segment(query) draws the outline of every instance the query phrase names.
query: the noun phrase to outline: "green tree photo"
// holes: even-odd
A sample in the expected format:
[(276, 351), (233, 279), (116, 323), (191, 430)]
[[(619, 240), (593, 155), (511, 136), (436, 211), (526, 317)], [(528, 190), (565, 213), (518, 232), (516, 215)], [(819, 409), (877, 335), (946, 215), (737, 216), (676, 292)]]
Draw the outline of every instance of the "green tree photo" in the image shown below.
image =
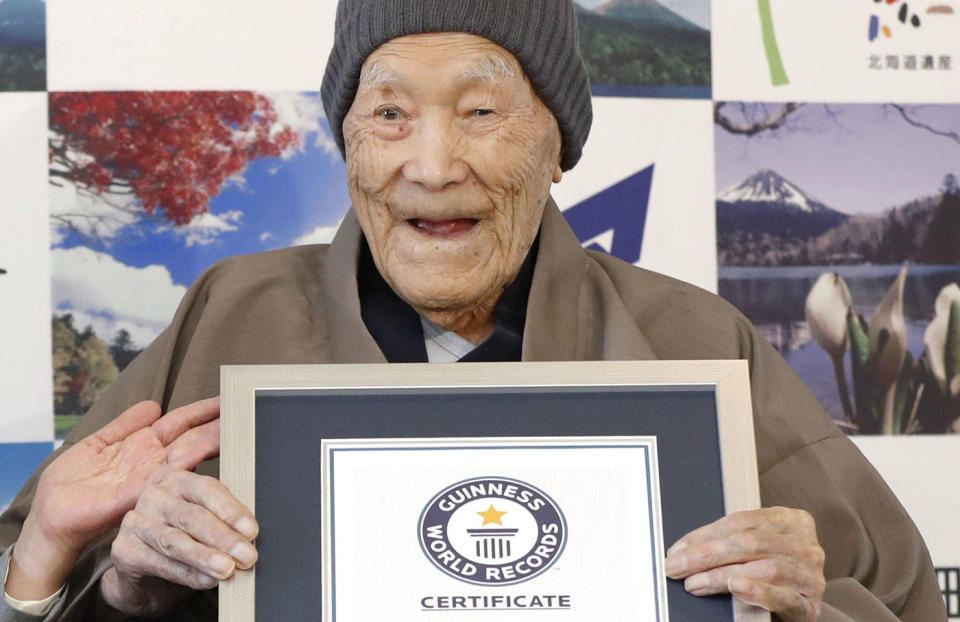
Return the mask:
[(87, 411), (106, 388), (120, 374), (107, 343), (96, 336), (90, 326), (80, 332), (74, 327), (72, 315), (67, 314), (60, 317), (54, 316), (52, 326), (54, 401), (55, 427), (59, 437), (71, 429), (80, 415)]
[(711, 53), (710, 32), (676, 14), (654, 0), (616, 0), (601, 5), (592, 10), (577, 6), (582, 52), (593, 86), (693, 86), (708, 87), (711, 82)]

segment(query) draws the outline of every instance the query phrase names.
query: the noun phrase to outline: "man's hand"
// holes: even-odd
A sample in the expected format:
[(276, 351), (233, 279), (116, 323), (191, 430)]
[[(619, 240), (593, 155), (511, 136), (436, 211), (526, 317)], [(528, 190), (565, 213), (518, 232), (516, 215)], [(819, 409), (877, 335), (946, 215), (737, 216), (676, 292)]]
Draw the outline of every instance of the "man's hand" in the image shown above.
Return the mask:
[(63, 583), (83, 548), (119, 524), (125, 513), (134, 507), (151, 474), (163, 463), (189, 470), (204, 460), (219, 454), (219, 397), (178, 408), (161, 418), (161, 408), (156, 402), (142, 402), (130, 408), (98, 432), (89, 436), (67, 450), (45, 469), (39, 480), (33, 504), (16, 544), (5, 589), (10, 596), (23, 600), (39, 600), (53, 594)]
[(180, 585), (196, 590), (210, 589), (231, 575), (237, 567), (247, 569), (255, 563), (258, 554), (250, 541), (257, 536), (258, 526), (251, 512), (236, 499), (219, 480), (169, 466), (157, 469), (134, 509), (126, 514), (112, 548), (113, 565), (101, 579), (101, 594), (110, 606), (125, 613), (140, 616), (156, 615), (167, 611), (185, 592)]
[(779, 507), (732, 514), (687, 534), (668, 549), (665, 568), (668, 576), (674, 579), (685, 579), (685, 589), (692, 594), (700, 596), (729, 592), (741, 600), (761, 607), (779, 615), (785, 622), (813, 622), (819, 617), (825, 585), (824, 573), (824, 552), (818, 542), (814, 519), (806, 511)]

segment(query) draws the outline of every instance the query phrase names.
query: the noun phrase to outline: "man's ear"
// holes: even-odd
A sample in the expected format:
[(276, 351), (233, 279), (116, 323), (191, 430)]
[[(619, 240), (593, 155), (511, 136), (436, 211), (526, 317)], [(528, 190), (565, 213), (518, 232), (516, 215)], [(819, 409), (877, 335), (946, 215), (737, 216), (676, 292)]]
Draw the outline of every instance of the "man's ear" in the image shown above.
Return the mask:
[(563, 176), (563, 172), (561, 166), (558, 164), (555, 169), (553, 176), (553, 183), (560, 183)]

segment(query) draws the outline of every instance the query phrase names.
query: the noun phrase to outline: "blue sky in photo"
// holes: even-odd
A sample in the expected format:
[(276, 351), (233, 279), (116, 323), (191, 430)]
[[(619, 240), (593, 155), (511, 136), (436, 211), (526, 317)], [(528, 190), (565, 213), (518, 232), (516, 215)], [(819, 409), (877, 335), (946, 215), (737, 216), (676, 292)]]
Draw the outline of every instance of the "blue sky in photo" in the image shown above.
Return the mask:
[(36, 468), (53, 450), (53, 442), (41, 442), (37, 443), (0, 443), (0, 510), (4, 509), (10, 502)]
[(0, 45), (5, 45), (32, 47), (38, 45), (43, 45), (46, 39), (46, 24), (45, 3), (41, 0), (0, 0)]
[[(252, 253), (289, 246), (294, 240), (318, 227), (336, 225), (350, 205), (345, 182), (345, 166), (339, 154), (331, 154), (308, 137), (304, 146), (289, 159), (267, 158), (253, 161), (243, 174), (245, 182), (241, 188), (229, 183), (210, 201), (210, 213), (217, 215), (233, 211), (242, 212), (236, 231), (223, 232), (211, 244), (187, 246), (182, 235), (170, 229), (140, 236), (122, 232), (106, 251), (117, 260), (129, 266), (140, 268), (156, 264), (167, 266), (176, 284), (188, 286), (208, 267), (219, 260), (233, 255)], [(70, 248), (82, 244), (76, 236), (67, 236), (59, 248)], [(263, 234), (270, 234), (269, 239), (261, 240)]]

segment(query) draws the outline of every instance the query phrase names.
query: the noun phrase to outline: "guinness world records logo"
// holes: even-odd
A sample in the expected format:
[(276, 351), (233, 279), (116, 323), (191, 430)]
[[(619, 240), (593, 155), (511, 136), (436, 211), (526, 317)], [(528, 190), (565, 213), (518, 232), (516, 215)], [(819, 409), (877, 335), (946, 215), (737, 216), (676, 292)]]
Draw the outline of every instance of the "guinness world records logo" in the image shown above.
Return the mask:
[(561, 555), (567, 539), (567, 524), (561, 509), (545, 492), (528, 483), (505, 477), (477, 477), (452, 484), (435, 495), (426, 505), (421, 513), (418, 528), (419, 541), (424, 554), (438, 569), (459, 580), (478, 585), (495, 586), (516, 584), (534, 578), (551, 566)]

